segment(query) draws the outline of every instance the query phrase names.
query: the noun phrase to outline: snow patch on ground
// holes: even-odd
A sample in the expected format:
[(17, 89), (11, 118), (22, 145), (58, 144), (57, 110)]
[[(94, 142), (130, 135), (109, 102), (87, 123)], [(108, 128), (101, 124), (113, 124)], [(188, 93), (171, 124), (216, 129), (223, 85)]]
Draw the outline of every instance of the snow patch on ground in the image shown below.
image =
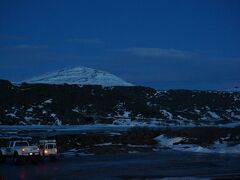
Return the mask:
[(61, 120), (56, 117), (55, 118), (55, 123), (57, 126), (61, 126), (62, 124)]
[(210, 111), (206, 112), (213, 118), (216, 119), (220, 119), (220, 115), (219, 117), (215, 112)]
[(76, 108), (72, 109), (73, 112), (79, 113), (80, 112), (78, 107), (74, 107)]
[(182, 137), (168, 137), (164, 135), (161, 135), (153, 139), (157, 141), (158, 141), (161, 146), (166, 147), (167, 147), (174, 150), (191, 152), (206, 153), (235, 153), (239, 154), (240, 152), (240, 144), (234, 146), (230, 146), (226, 143), (221, 143), (218, 141), (217, 141), (213, 144), (206, 147), (203, 147), (199, 145), (193, 144), (184, 144), (180, 143), (186, 138)]
[(6, 116), (12, 117), (16, 117), (15, 113), (7, 113)]
[(43, 105), (38, 105), (37, 107), (40, 109), (44, 107)]
[(232, 119), (233, 118), (235, 118), (240, 120), (240, 115), (236, 115), (233, 111), (231, 114)]
[(29, 112), (32, 112), (33, 110), (32, 106), (31, 108), (29, 108), (25, 111)]
[(26, 116), (24, 117), (25, 121), (29, 122), (30, 121), (34, 118), (30, 116)]
[(129, 118), (129, 116), (131, 112), (125, 111), (123, 115), (124, 118)]
[(179, 115), (177, 115), (177, 118), (180, 120), (187, 120), (187, 119)]
[(51, 113), (50, 117), (54, 117), (52, 118), (56, 117), (56, 114), (55, 113)]
[(165, 110), (160, 110), (160, 111), (165, 117), (169, 119), (173, 119), (173, 115), (169, 112)]
[(52, 103), (52, 99), (49, 99), (43, 102), (46, 104), (51, 104)]
[(108, 133), (107, 131), (107, 135), (108, 134), (111, 136), (118, 136), (123, 134), (116, 132), (112, 132)]
[(160, 144), (167, 147), (171, 147), (176, 143), (177, 143), (181, 142), (184, 138), (181, 137), (169, 138), (164, 135), (161, 135), (155, 138), (154, 139), (159, 142), (160, 142)]
[(132, 124), (131, 119), (127, 119), (121, 118), (123, 119), (116, 119), (113, 121), (113, 125), (133, 125), (133, 122)]
[(200, 115), (201, 111), (197, 109), (194, 109), (194, 113), (195, 111), (198, 115), (199, 113)]

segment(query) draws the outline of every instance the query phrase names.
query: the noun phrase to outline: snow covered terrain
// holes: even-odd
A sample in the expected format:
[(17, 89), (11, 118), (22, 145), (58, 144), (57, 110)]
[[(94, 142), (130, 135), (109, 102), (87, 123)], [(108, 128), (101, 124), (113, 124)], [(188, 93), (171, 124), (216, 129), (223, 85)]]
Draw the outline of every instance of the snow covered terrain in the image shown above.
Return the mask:
[(239, 144), (229, 145), (226, 141), (222, 140), (221, 139), (221, 143), (219, 140), (214, 142), (213, 144), (207, 146), (203, 146), (196, 144), (187, 144), (183, 142), (187, 140), (187, 138), (183, 137), (168, 137), (164, 135), (161, 135), (157, 137), (156, 136), (155, 140), (158, 141), (161, 146), (169, 148), (174, 150), (191, 152), (208, 153), (232, 153), (236, 154), (235, 153), (239, 154), (240, 152), (240, 144)]
[(104, 71), (94, 69), (85, 67), (73, 67), (75, 68), (61, 70), (50, 73), (49, 73), (23, 81), (23, 82), (32, 83), (36, 83), (57, 84), (65, 84), (63, 83), (69, 84), (90, 85), (114, 86), (133, 86), (133, 85), (112, 74), (108, 73)]
[(0, 124), (5, 125), (85, 125), (102, 124), (132, 126), (154, 126), (177, 127), (211, 126), (232, 127), (236, 127), (240, 125), (240, 92), (206, 91), (174, 90), (160, 91), (147, 87), (131, 86), (123, 86), (107, 87), (91, 85), (84, 86), (63, 84), (58, 85), (52, 84), (30, 84), (24, 83), (19, 85), (15, 85), (8, 81), (4, 80), (0, 80)]

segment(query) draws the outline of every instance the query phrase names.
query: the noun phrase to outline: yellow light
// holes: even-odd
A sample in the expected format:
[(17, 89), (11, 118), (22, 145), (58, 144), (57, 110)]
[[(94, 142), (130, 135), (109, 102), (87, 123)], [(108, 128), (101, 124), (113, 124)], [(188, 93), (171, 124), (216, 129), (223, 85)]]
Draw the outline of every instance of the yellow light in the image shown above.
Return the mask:
[(48, 150), (44, 150), (44, 153), (47, 154), (48, 154)]
[(31, 153), (30, 151), (30, 155), (33, 155), (32, 151)]

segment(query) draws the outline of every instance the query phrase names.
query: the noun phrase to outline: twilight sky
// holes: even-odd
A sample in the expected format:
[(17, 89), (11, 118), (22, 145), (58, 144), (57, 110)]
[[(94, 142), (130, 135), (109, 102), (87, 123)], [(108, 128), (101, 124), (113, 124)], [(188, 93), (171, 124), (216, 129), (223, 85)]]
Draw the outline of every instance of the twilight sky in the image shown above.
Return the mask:
[(134, 84), (154, 87), (158, 89), (173, 88), (204, 89), (222, 89), (236, 86), (240, 86), (240, 0), (234, 0), (113, 0), (40, 0), (0, 0), (0, 79), (6, 79), (16, 82), (38, 75), (67, 67), (82, 66), (104, 70), (114, 74)]

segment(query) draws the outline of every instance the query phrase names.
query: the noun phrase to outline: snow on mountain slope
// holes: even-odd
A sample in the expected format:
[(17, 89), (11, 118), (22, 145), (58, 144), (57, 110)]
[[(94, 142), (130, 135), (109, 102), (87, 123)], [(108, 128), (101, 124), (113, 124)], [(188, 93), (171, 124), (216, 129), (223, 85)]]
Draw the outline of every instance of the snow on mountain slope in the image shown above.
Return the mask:
[(104, 71), (94, 69), (85, 67), (73, 67), (75, 68), (61, 70), (50, 73), (49, 73), (36, 77), (24, 81), (22, 82), (32, 83), (36, 83), (57, 84), (63, 84), (65, 83), (70, 84), (91, 85), (113, 86), (133, 86), (133, 85), (112, 74), (108, 73)]

